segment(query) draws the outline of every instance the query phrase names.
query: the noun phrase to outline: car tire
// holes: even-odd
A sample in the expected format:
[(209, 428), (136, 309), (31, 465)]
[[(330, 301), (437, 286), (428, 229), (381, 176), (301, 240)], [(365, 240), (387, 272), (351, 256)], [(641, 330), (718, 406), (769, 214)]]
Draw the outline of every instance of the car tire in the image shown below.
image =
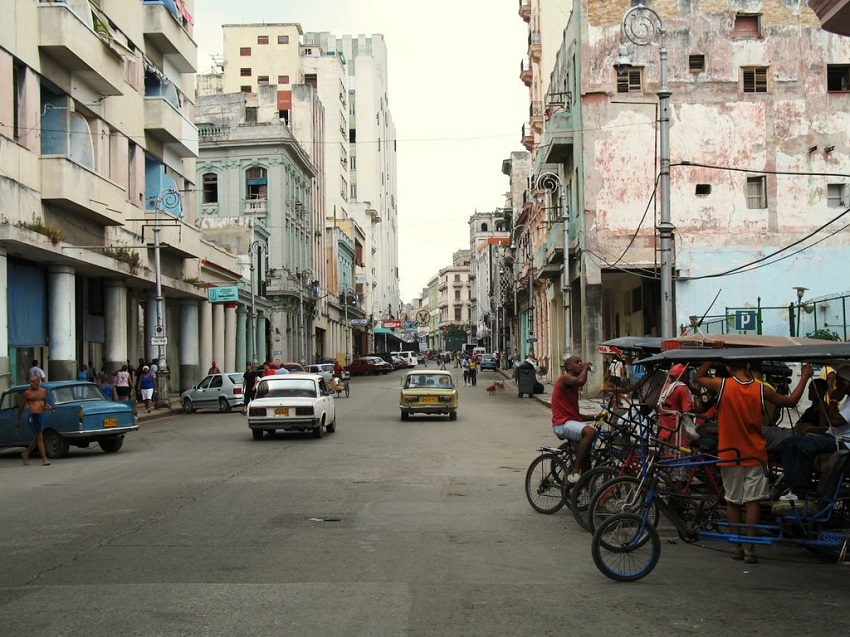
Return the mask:
[(326, 432), (330, 434), (330, 433), (334, 433), (336, 430), (336, 426), (337, 422), (336, 415), (334, 419), (330, 424), (329, 423), (326, 427)]
[(252, 433), (253, 440), (262, 440), (264, 434), (263, 430), (253, 429), (252, 430), (251, 429)]
[(402, 410), (401, 413), (401, 419), (402, 421), (406, 421), (409, 420), (409, 416), (410, 416), (409, 412)]
[(182, 408), (185, 414), (190, 414), (195, 413), (196, 410), (193, 406), (191, 399), (188, 396), (183, 398), (182, 404)]
[(228, 400), (224, 396), (220, 396), (218, 400), (218, 405), (220, 413), (227, 413), (231, 411), (231, 406)]
[(450, 412), (449, 415), (449, 420), (452, 421), (456, 421), (457, 419), (457, 412)]
[(62, 437), (59, 433), (52, 429), (44, 430), (43, 434), (46, 456), (51, 459), (67, 457), (70, 445), (69, 441)]
[(312, 433), (313, 437), (318, 439), (322, 438), (324, 431), (324, 425), (325, 424), (321, 423), (316, 427), (312, 428)]
[(123, 435), (116, 436), (99, 440), (98, 444), (104, 453), (114, 453), (118, 451), (122, 448), (124, 439)]

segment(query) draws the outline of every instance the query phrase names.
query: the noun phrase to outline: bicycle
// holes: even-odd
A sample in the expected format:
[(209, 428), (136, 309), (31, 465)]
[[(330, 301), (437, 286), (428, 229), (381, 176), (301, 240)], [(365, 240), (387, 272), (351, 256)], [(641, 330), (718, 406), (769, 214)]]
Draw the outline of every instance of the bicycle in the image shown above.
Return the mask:
[[(738, 544), (794, 544), (810, 550), (828, 553), (840, 563), (847, 558), (850, 534), (846, 527), (850, 521), (850, 450), (842, 449), (832, 454), (823, 472), (816, 494), (803, 501), (773, 503), (771, 509), (775, 523), (751, 525), (728, 522), (719, 518), (717, 506), (707, 506), (698, 501), (687, 519), (669, 503), (659, 497), (658, 485), (664, 468), (718, 465), (721, 459), (703, 454), (666, 461), (653, 460), (642, 482), (643, 498), (639, 510), (616, 514), (602, 522), (594, 534), (591, 551), (595, 565), (607, 577), (615, 581), (628, 582), (640, 580), (653, 570), (660, 558), (660, 537), (650, 518), (651, 507), (656, 506), (674, 526), (680, 539), (689, 543), (699, 540), (719, 541)], [(747, 531), (757, 529), (757, 535), (749, 535)]]

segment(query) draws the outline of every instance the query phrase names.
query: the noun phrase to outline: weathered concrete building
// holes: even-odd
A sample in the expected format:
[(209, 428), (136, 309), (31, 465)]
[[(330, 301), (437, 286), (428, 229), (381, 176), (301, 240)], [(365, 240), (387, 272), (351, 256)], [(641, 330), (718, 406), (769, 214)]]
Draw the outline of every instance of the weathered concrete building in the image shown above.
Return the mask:
[[(197, 49), (192, 37), (194, 2), (128, 2), (121, 0), (46, 2), (7, 0), (2, 5), (6, 27), (0, 31), (0, 80), (7, 90), (0, 92), (0, 281), (0, 386), (22, 381), (33, 357), (40, 360), (52, 380), (74, 378), (81, 363), (111, 372), (130, 360), (166, 358), (174, 389), (190, 387), (210, 365), (209, 356), (200, 357), (200, 351), (225, 351), (226, 329), (213, 331), (203, 317), (213, 315), (205, 285), (233, 284), (239, 279), (234, 256), (203, 240), (195, 222), (195, 161), (199, 139), (193, 122)], [(220, 304), (215, 315), (225, 317)]]
[[(673, 237), (673, 307), (676, 325), (687, 324), (688, 315), (702, 316), (715, 302), (718, 307), (754, 307), (761, 297), (779, 304), (793, 299), (793, 286), (805, 286), (815, 294), (847, 287), (842, 271), (828, 266), (841, 261), (850, 239), (838, 219), (847, 211), (850, 161), (847, 142), (850, 72), (850, 41), (822, 31), (814, 13), (805, 5), (766, 0), (758, 3), (724, 2), (696, 5), (665, 1), (651, 3), (665, 31), (667, 86), (670, 93), (670, 206)], [(623, 37), (622, 20), (631, 3), (584, 1), (573, 5), (542, 103), (543, 134), (533, 142), (532, 187), (535, 175), (552, 170), (561, 179), (567, 210), (568, 313), (572, 321), (572, 339), (560, 349), (595, 357), (599, 341), (618, 335), (659, 335), (660, 327), (659, 249), (657, 232), (663, 191), (658, 188), (661, 159), (658, 139), (661, 32), (650, 46), (638, 46)], [(530, 188), (531, 204), (554, 208), (560, 192)], [(555, 242), (564, 229), (551, 223), (546, 241)], [(622, 43), (631, 63), (615, 70)], [(553, 344), (558, 342), (557, 330), (551, 330)]]

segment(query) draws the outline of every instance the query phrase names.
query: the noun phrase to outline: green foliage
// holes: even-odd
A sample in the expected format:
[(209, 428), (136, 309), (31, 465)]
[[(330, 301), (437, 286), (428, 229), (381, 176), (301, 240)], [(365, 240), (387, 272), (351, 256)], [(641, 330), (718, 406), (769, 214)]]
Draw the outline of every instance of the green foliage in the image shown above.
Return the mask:
[(837, 341), (841, 340), (840, 336), (835, 332), (828, 329), (822, 328), (806, 334), (806, 337), (811, 338), (827, 340)]
[(26, 223), (21, 222), (18, 225), (29, 230), (46, 236), (54, 246), (64, 239), (60, 230), (44, 223), (42, 219), (33, 216), (32, 222)]

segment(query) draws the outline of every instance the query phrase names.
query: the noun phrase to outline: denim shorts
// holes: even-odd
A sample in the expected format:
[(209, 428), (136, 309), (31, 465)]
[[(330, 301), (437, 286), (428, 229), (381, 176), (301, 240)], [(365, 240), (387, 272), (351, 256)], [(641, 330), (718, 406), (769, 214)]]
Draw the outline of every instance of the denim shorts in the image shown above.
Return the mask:
[(587, 426), (584, 422), (576, 421), (567, 421), (567, 422), (553, 426), (553, 431), (558, 438), (562, 440), (569, 440), (574, 442), (581, 441), (583, 429)]

